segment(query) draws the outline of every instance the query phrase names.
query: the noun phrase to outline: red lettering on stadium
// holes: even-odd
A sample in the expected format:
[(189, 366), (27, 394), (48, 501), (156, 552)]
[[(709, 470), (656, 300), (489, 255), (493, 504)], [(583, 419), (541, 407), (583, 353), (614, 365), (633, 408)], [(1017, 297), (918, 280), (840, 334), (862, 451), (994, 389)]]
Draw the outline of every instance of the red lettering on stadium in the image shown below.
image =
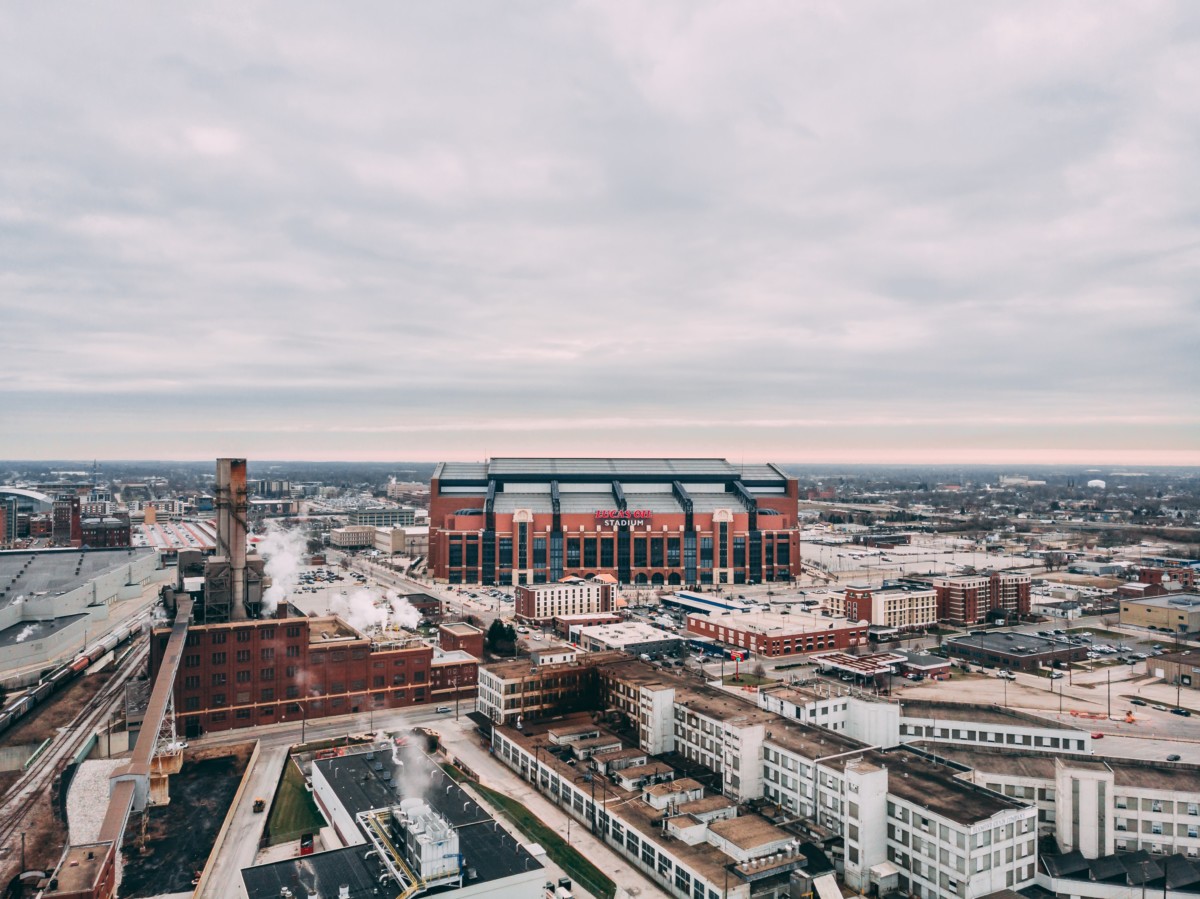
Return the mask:
[(635, 527), (647, 526), (652, 519), (652, 510), (626, 510), (612, 509), (610, 510), (596, 510), (594, 520), (608, 527), (618, 527), (622, 526)]

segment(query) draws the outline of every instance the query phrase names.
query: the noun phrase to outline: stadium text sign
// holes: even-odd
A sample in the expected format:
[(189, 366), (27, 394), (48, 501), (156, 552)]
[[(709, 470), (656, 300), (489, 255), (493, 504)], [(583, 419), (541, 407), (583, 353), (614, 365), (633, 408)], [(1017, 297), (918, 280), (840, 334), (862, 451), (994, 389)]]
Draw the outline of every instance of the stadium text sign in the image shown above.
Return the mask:
[(650, 510), (626, 510), (613, 509), (609, 510), (596, 510), (594, 519), (601, 525), (612, 528), (625, 526), (630, 527), (647, 527), (652, 520), (652, 514)]

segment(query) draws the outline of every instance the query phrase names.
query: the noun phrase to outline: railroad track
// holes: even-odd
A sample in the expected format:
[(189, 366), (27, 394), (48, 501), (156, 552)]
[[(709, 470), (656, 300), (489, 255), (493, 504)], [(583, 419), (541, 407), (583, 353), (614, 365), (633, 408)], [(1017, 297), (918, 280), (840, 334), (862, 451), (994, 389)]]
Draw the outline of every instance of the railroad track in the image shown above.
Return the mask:
[(12, 786), (0, 800), (0, 862), (7, 860), (20, 845), (20, 839), (13, 839), (21, 830), (25, 820), (45, 796), (47, 790), (69, 761), (107, 718), (123, 694), (125, 685), (144, 664), (149, 654), (149, 641), (143, 639), (136, 643), (115, 676), (98, 691), (67, 726), (61, 728), (48, 749)]

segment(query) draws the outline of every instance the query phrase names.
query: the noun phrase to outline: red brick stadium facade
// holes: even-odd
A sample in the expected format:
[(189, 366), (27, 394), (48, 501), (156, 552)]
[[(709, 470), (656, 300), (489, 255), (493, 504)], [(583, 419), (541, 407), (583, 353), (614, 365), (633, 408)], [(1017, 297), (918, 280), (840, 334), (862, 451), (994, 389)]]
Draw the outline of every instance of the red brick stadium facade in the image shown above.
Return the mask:
[(505, 459), (480, 464), (440, 463), (432, 478), (429, 568), (441, 582), (515, 585), (553, 583), (564, 577), (608, 574), (621, 584), (686, 586), (790, 581), (800, 570), (799, 533), (797, 529), (798, 484), (773, 465), (734, 466), (720, 459)]

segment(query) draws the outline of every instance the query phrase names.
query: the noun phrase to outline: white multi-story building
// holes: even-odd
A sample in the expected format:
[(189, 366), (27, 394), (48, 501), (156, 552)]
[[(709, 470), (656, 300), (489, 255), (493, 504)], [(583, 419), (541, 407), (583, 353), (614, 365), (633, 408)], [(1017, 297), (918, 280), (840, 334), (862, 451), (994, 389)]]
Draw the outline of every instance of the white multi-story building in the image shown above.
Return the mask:
[(896, 889), (928, 899), (972, 899), (1006, 888), (1019, 889), (1034, 881), (1036, 855), (1037, 809), (959, 779), (958, 771), (906, 750), (885, 752), (798, 725), (777, 725), (764, 742), (764, 796), (790, 813), (812, 821), (815, 833), (844, 836), (846, 885), (863, 891)]
[(1078, 849), (1086, 858), (1143, 850), (1156, 857), (1178, 853), (1193, 859), (1200, 858), (1200, 766), (1110, 758), (1049, 758), (1013, 753), (963, 750), (943, 753), (956, 762), (972, 769), (966, 776), (996, 792), (1037, 805), (1042, 832), (1054, 834), (1063, 853)]
[(851, 585), (841, 592), (832, 592), (826, 596), (825, 606), (833, 615), (854, 620), (866, 620), (872, 628), (901, 631), (921, 630), (935, 625), (938, 619), (937, 592), (930, 587), (890, 584), (880, 588), (863, 585)]
[(521, 585), (516, 588), (514, 608), (515, 615), (521, 620), (540, 623), (549, 621), (554, 618), (569, 615), (605, 613), (613, 611), (613, 583), (597, 579), (570, 577), (553, 584)]
[(884, 748), (915, 742), (947, 744), (957, 747), (1019, 748), (1024, 751), (1079, 755), (1091, 755), (1094, 743), (1088, 732), (1003, 707), (924, 701), (887, 702), (837, 686), (818, 682), (808, 687), (784, 687), (759, 691), (756, 698), (760, 707), (790, 719), (832, 730), (867, 744)]

